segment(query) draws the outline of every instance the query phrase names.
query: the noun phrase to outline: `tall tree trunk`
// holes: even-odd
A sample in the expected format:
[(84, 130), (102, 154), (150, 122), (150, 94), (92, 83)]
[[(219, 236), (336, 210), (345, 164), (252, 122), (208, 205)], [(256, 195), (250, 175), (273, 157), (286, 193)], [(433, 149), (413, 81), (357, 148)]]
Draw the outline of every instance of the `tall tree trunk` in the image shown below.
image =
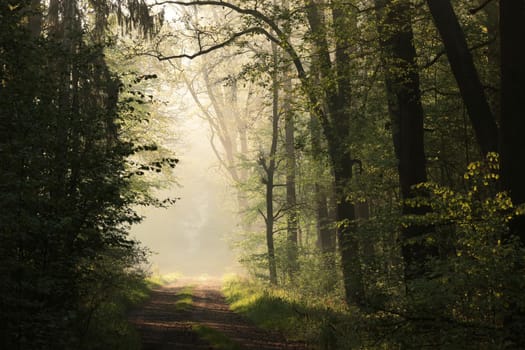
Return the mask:
[(498, 129), (493, 115), (484, 92), (483, 86), (481, 82), (466, 41), (465, 36), (462, 30), (457, 17), (451, 4), (450, 0), (427, 0), (428, 5), (436, 26), (443, 41), (449, 62), (453, 73), (457, 82), (461, 95), (466, 107), (481, 151), (484, 155), (488, 153), (497, 151), (498, 147)]
[(359, 253), (359, 243), (356, 235), (355, 210), (355, 205), (347, 199), (348, 186), (353, 176), (353, 168), (354, 162), (350, 150), (351, 135), (350, 130), (350, 122), (352, 95), (351, 78), (351, 61), (350, 52), (354, 46), (351, 39), (351, 35), (357, 28), (357, 20), (354, 8), (346, 5), (341, 1), (334, 1), (332, 5), (332, 19), (336, 36), (335, 45), (335, 76), (336, 88), (328, 90), (327, 98), (332, 122), (332, 130), (325, 133), (329, 146), (329, 152), (333, 167), (336, 193), (338, 196), (336, 209), (338, 224), (337, 234), (343, 270), (344, 284), (347, 302), (362, 306), (366, 304), (363, 278)]
[(298, 218), (297, 207), (296, 184), (296, 166), (294, 124), (294, 115), (291, 109), (291, 97), (292, 86), (290, 77), (286, 77), (284, 83), (284, 87), (286, 95), (283, 106), (285, 117), (285, 144), (287, 165), (286, 170), (286, 196), (287, 218), (287, 247), (289, 270), (291, 280), (294, 274), (298, 269)]
[[(500, 68), (501, 64), (500, 53), (499, 13), (499, 2), (495, 1), (492, 1), (484, 7), (486, 18), (485, 24), (487, 29), (487, 39), (489, 42), (487, 48), (487, 57), (488, 83), (492, 88), (493, 93), (487, 93), (496, 121), (500, 121), (501, 109), (501, 94), (497, 89), (500, 85), (501, 76)], [(485, 0), (479, 0), (480, 3)]]
[[(285, 68), (283, 72), (283, 88), (285, 96), (283, 102), (283, 111), (285, 118), (285, 141), (286, 163), (286, 197), (287, 219), (287, 255), (288, 273), (291, 281), (299, 268), (298, 263), (298, 217), (296, 187), (296, 166), (295, 143), (295, 128), (294, 115), (292, 108), (293, 91), (291, 75), (289, 69)], [(291, 31), (290, 24), (286, 21), (283, 25), (285, 34), (289, 36)], [(281, 4), (283, 11), (289, 11), (289, 0), (282, 0)], [(274, 6), (277, 1), (274, 0)]]
[(331, 62), (329, 48), (326, 37), (326, 29), (323, 25), (320, 9), (317, 2), (310, 0), (307, 7), (307, 14), (318, 56), (318, 63), (326, 100), (329, 123), (325, 122), (322, 126), (328, 145), (328, 151), (333, 170), (336, 192), (338, 196), (336, 210), (338, 223), (337, 236), (340, 250), (345, 294), (347, 303), (361, 306), (366, 304), (365, 299), (358, 242), (355, 232), (355, 219), (354, 204), (348, 201), (346, 195), (348, 183), (352, 178), (353, 161), (350, 151), (350, 109), (351, 99), (350, 70), (350, 57), (351, 43), (349, 39), (349, 33), (355, 25), (355, 13), (348, 13), (348, 6), (338, 2), (331, 4), (332, 16), (336, 36), (335, 65)]
[[(525, 45), (522, 44), (525, 37), (525, 0), (501, 0), (500, 5), (501, 60), (501, 96), (502, 104), (501, 127), (501, 151), (502, 177), (505, 188), (509, 190), (513, 203), (519, 205), (525, 202), (525, 152), (525, 118), (523, 108), (523, 104), (525, 100)], [(515, 223), (515, 234), (518, 234), (525, 245), (525, 228), (520, 217)]]
[[(319, 180), (314, 183), (314, 195), (317, 226), (317, 245), (326, 258), (326, 269), (330, 271), (335, 268), (335, 262), (333, 254), (336, 252), (336, 231), (331, 228), (331, 221), (329, 215), (327, 190)], [(317, 5), (312, 0), (308, 6), (308, 11), (309, 21), (319, 57), (314, 62), (311, 75), (316, 82), (315, 86), (322, 86), (322, 78), (321, 70), (326, 70), (321, 66), (326, 66), (330, 64), (329, 59), (324, 53), (321, 60), (320, 54), (327, 52), (326, 41), (322, 39), (325, 33), (323, 32), (324, 22), (321, 15), (319, 14)], [(317, 116), (312, 113), (309, 121), (313, 159), (317, 162), (315, 177), (319, 179), (322, 175), (320, 169), (325, 167), (323, 158), (322, 133), (321, 134), (322, 126)]]
[(266, 236), (268, 255), (269, 272), (270, 284), (277, 285), (277, 271), (275, 255), (274, 238), (274, 213), (273, 200), (274, 178), (276, 167), (276, 159), (278, 135), (279, 117), (279, 95), (278, 64), (279, 60), (277, 46), (272, 43), (273, 66), (272, 79), (272, 137), (269, 155), (267, 161), (263, 156), (260, 160), (261, 165), (265, 171), (266, 175), (265, 183), (266, 189), (266, 213), (265, 217), (266, 229)]
[[(391, 119), (393, 142), (398, 165), (399, 178), (402, 201), (414, 197), (412, 186), (427, 181), (426, 168), (426, 161), (424, 149), (424, 115), (421, 102), (420, 81), (416, 63), (416, 51), (413, 44), (413, 36), (409, 1), (375, 0), (378, 22), (378, 29), (384, 69), (389, 113)], [(407, 242), (425, 233), (425, 228), (413, 225), (403, 229), (402, 234), (403, 241), (402, 254), (405, 261), (405, 278), (408, 282), (425, 274), (423, 268), (426, 259), (436, 254), (435, 250), (422, 243), (407, 244)], [(422, 214), (426, 213), (426, 208), (416, 208), (403, 203), (402, 209), (403, 215), (414, 214)]]
[[(525, 203), (525, 151), (525, 118), (523, 110), (523, 103), (525, 99), (525, 47), (522, 42), (525, 35), (525, 0), (500, 0), (501, 66), (501, 170), (503, 185), (509, 192), (514, 205), (519, 205)], [(504, 322), (510, 336), (511, 349), (522, 349), (525, 345), (525, 336), (523, 332), (523, 325), (525, 321), (525, 310), (520, 309), (519, 305), (515, 304), (510, 306), (508, 314)], [(521, 244), (525, 246), (525, 216), (521, 215), (514, 218), (510, 225), (510, 233), (520, 238)], [(517, 272), (524, 267), (519, 265)]]

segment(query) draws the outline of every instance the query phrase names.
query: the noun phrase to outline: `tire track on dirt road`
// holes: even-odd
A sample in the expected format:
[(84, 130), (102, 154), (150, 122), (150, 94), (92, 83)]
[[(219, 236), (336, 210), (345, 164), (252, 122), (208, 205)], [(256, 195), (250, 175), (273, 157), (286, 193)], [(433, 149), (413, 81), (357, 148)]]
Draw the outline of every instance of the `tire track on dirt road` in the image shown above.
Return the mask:
[[(197, 325), (203, 326), (223, 334), (235, 343), (239, 345), (239, 349), (254, 350), (276, 350), (281, 349), (300, 350), (307, 349), (303, 343), (286, 341), (281, 334), (260, 329), (244, 317), (231, 311), (220, 290), (220, 282), (212, 280), (203, 281), (195, 280), (184, 280), (171, 285), (154, 290), (150, 300), (140, 309), (133, 312), (130, 316), (130, 320), (136, 327), (141, 336), (144, 350), (186, 350), (215, 349), (212, 345), (200, 338), (193, 328)], [(177, 301), (181, 298), (180, 293), (187, 285), (193, 285), (192, 306), (185, 308), (180, 308), (176, 306)]]

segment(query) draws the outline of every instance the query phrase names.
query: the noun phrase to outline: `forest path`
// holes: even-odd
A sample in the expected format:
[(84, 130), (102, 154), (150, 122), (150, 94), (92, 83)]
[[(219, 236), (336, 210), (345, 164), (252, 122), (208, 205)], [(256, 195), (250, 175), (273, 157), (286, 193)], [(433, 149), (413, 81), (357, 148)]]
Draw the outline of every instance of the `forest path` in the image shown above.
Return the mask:
[[(265, 350), (290, 349), (307, 349), (304, 344), (286, 341), (283, 336), (278, 333), (266, 331), (259, 328), (242, 316), (231, 311), (220, 290), (220, 282), (216, 280), (200, 280), (184, 279), (170, 285), (159, 288), (153, 291), (151, 299), (140, 309), (132, 313), (130, 320), (136, 327), (142, 338), (143, 350), (164, 350), (175, 349), (179, 350), (202, 349), (221, 349), (213, 346), (199, 336), (196, 330), (203, 327), (224, 335), (237, 345), (234, 349)], [(191, 305), (181, 306), (189, 296), (187, 291), (191, 291), (192, 297)]]

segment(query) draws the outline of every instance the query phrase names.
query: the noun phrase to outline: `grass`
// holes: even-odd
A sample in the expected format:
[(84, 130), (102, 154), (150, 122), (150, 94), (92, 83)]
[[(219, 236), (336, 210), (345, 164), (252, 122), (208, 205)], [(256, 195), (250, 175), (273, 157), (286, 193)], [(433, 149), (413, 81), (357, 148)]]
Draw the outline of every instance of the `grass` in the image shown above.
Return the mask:
[(303, 307), (282, 292), (263, 287), (255, 283), (236, 279), (225, 282), (223, 291), (230, 306), (233, 311), (243, 314), (252, 320), (258, 325), (263, 328), (277, 330), (286, 334), (293, 334), (297, 329), (297, 324), (300, 320)]
[(343, 306), (327, 307), (332, 301), (319, 299), (315, 300), (308, 300), (292, 293), (276, 288), (270, 288), (256, 282), (236, 278), (224, 281), (223, 292), (232, 310), (246, 316), (262, 328), (278, 331), (285, 335), (286, 339), (304, 341), (312, 345), (316, 344), (323, 349), (337, 349), (338, 330), (333, 326), (338, 324), (345, 313)]
[(208, 342), (214, 349), (221, 350), (241, 350), (241, 347), (224, 334), (216, 330), (206, 326), (198, 324), (194, 324), (192, 328), (196, 333), (199, 337)]
[(191, 306), (193, 301), (192, 298), (194, 286), (186, 286), (182, 288), (182, 289), (176, 296), (175, 306), (175, 310), (178, 311), (188, 310)]

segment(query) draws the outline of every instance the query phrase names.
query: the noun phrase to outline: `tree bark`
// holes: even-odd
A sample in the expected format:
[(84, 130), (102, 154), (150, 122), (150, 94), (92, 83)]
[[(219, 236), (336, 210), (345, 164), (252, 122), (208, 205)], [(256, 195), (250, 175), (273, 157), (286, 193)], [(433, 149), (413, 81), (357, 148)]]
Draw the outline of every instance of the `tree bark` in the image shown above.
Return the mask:
[(359, 252), (359, 245), (355, 232), (355, 217), (354, 204), (347, 200), (346, 192), (349, 182), (352, 178), (352, 171), (353, 161), (350, 151), (350, 119), (351, 101), (350, 66), (351, 60), (349, 54), (351, 49), (350, 32), (355, 24), (355, 13), (348, 13), (348, 7), (338, 2), (331, 3), (332, 18), (336, 35), (335, 46), (335, 63), (331, 63), (329, 48), (326, 37), (326, 29), (323, 25), (318, 4), (314, 1), (309, 1), (307, 8), (307, 15), (317, 52), (319, 68), (329, 118), (322, 124), (324, 134), (328, 144), (328, 151), (333, 171), (336, 191), (338, 195), (336, 212), (338, 222), (337, 235), (341, 260), (345, 293), (347, 303), (362, 306), (366, 305)]
[[(500, 0), (501, 66), (501, 141), (500, 145), (501, 157), (501, 172), (504, 188), (509, 191), (513, 204), (518, 205), (525, 203), (525, 170), (523, 166), (525, 162), (525, 119), (523, 109), (523, 103), (525, 99), (525, 48), (522, 41), (525, 36), (525, 0)], [(521, 309), (517, 303), (512, 303), (504, 320), (504, 324), (509, 336), (510, 349), (522, 349), (525, 345), (525, 336), (523, 332), (523, 325), (525, 321), (525, 310)], [(525, 216), (521, 215), (514, 218), (510, 224), (510, 234), (519, 237), (522, 246), (525, 245)], [(522, 270), (524, 266), (517, 266), (516, 271)]]
[(273, 65), (272, 82), (272, 91), (273, 95), (272, 102), (272, 137), (268, 162), (267, 160), (263, 166), (267, 174), (266, 183), (266, 236), (268, 252), (269, 273), (270, 283), (276, 286), (277, 282), (277, 271), (275, 255), (274, 239), (273, 235), (274, 231), (274, 213), (273, 200), (274, 178), (276, 167), (276, 160), (279, 119), (279, 85), (277, 72), (278, 58), (277, 46), (272, 44)]
[[(525, 2), (521, 0), (500, 0), (501, 62), (501, 99), (502, 103), (501, 124), (501, 170), (502, 178), (505, 188), (509, 191), (514, 205), (519, 205), (525, 203), (525, 152), (525, 118), (523, 110), (523, 104), (525, 100), (525, 47), (522, 42), (525, 37)], [(525, 220), (521, 215), (513, 223), (513, 233), (519, 236), (523, 244), (525, 244)]]
[[(398, 161), (399, 180), (402, 200), (406, 200), (415, 196), (412, 187), (417, 184), (427, 181), (426, 168), (426, 161), (424, 149), (424, 113), (421, 102), (420, 79), (416, 63), (417, 54), (414, 46), (409, 1), (375, 0), (378, 22), (378, 31), (380, 35), (380, 44), (385, 75), (385, 81), (395, 154)], [(413, 225), (402, 230), (402, 236), (403, 242), (402, 253), (405, 263), (405, 278), (408, 282), (424, 275), (423, 267), (427, 259), (437, 253), (432, 248), (420, 243), (407, 244), (407, 242), (423, 234), (428, 228)], [(427, 208), (417, 208), (403, 203), (402, 210), (403, 215), (414, 214), (425, 214)]]
[(295, 129), (294, 116), (291, 106), (290, 99), (292, 98), (291, 94), (292, 88), (291, 80), (288, 76), (285, 80), (284, 85), (286, 95), (283, 107), (285, 115), (285, 144), (287, 165), (286, 170), (286, 193), (287, 221), (287, 247), (289, 270), (289, 276), (292, 280), (294, 274), (298, 269), (298, 219), (297, 206), (296, 183), (296, 166), (295, 143), (295, 137), (294, 133)]
[(427, 0), (430, 11), (443, 42), (451, 68), (458, 85), (461, 95), (466, 107), (481, 151), (484, 156), (489, 152), (496, 152), (498, 148), (498, 131), (494, 116), (491, 110), (484, 92), (483, 86), (479, 77), (466, 41), (465, 36), (452, 6), (450, 0)]

